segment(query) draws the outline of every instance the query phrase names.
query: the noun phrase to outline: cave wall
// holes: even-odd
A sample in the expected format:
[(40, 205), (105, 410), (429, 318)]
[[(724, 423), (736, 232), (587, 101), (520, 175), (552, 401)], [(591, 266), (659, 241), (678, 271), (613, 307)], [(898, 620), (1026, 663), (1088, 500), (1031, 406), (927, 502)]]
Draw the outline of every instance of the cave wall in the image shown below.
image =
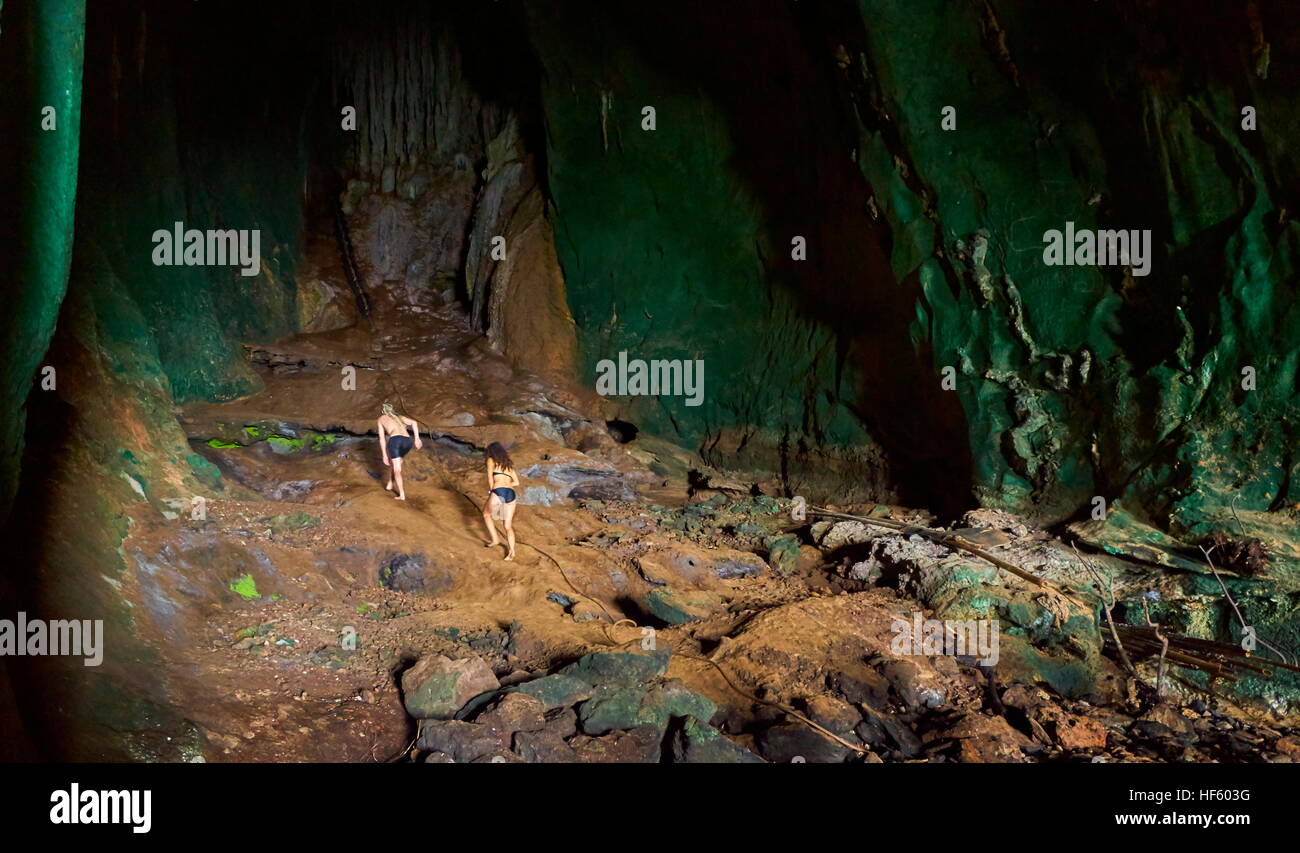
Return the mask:
[[(12, 277), (9, 285), (0, 289), (0, 344), (5, 352), (0, 367), (0, 520), (5, 517), (17, 486), (27, 399), (53, 331), (66, 286), (73, 246), (72, 228), (77, 185), (85, 11), (84, 0), (55, 0), (43, 4), (12, 3), (0, 6), (0, 137), (9, 141), (8, 155), (0, 160), (0, 183), (14, 193), (0, 209), (0, 259)], [(45, 107), (53, 107), (54, 128), (43, 127)]]
[[(791, 7), (775, 2), (737, 8), (726, 4), (591, 8), (573, 2), (543, 11), (530, 6), (530, 32), (542, 66), (549, 191), (558, 252), (578, 333), (580, 376), (591, 384), (602, 359), (700, 359), (705, 367), (703, 404), (688, 407), (685, 397), (609, 398), (619, 417), (699, 449), (713, 462), (730, 467), (782, 471), (789, 482), (846, 501), (888, 496), (898, 474), (868, 426), (889, 406), (879, 387), (864, 395), (864, 377), (896, 369), (905, 382), (914, 359), (893, 359), (888, 348), (906, 343), (897, 312), (884, 311), (897, 294), (865, 207), (865, 183), (848, 158), (855, 134), (827, 65), (809, 58)], [(796, 236), (808, 241), (808, 262), (790, 258)], [(644, 107), (655, 109), (655, 128), (644, 129)], [(937, 401), (930, 396), (918, 408), (931, 413)], [(898, 444), (899, 458), (920, 459)]]
[[(230, 398), (258, 387), (239, 344), (294, 333), (298, 317), (293, 267), (311, 194), (319, 191), (307, 151), (311, 128), (301, 93), (311, 93), (312, 55), (303, 54), (300, 76), (280, 74), (283, 92), (267, 88), (255, 62), (232, 69), (227, 50), (283, 51), (276, 32), (253, 33), (209, 6), (143, 3), (123, 13), (104, 5), (90, 8), (75, 44), (85, 43), (85, 85), (75, 229), (65, 297), (42, 310), (59, 313), (49, 351), (38, 339), (40, 324), (25, 316), (20, 352), (56, 367), (58, 387), (26, 394), (28, 415), (17, 498), (6, 528), (22, 571), (6, 578), (5, 605), (43, 618), (104, 619), (104, 664), (92, 669), (69, 657), (5, 659), (5, 677), (22, 686), (14, 706), (45, 759), (185, 759), (197, 733), (172, 710), (171, 691), (159, 663), (169, 654), (161, 629), (172, 615), (142, 606), (152, 579), (121, 547), (136, 518), (175, 519), (194, 496), (227, 493), (219, 472), (191, 449), (175, 418), (178, 401)], [(235, 267), (154, 266), (152, 233), (180, 219), (189, 228), (260, 229), (262, 263), (258, 275), (244, 278)], [(72, 227), (35, 215), (53, 251)], [(54, 298), (55, 282), (27, 273), (21, 291)], [(208, 39), (198, 44), (179, 35), (202, 30)], [(38, 62), (33, 78), (46, 79)], [(0, 31), (0, 50), (10, 40)]]
[[(846, 45), (845, 79), (854, 91), (863, 127), (861, 168), (875, 189), (891, 231), (893, 269), (917, 294), (917, 337), (932, 344), (935, 368), (953, 364), (969, 426), (976, 497), (983, 503), (1065, 516), (1098, 494), (1195, 532), (1223, 520), (1223, 502), (1239, 495), (1241, 508), (1260, 512), (1296, 504), (1297, 350), (1300, 338), (1295, 279), (1296, 230), (1287, 213), (1296, 184), (1291, 144), (1300, 128), (1288, 102), (1296, 82), (1296, 28), (1281, 4), (1251, 3), (1229, 10), (1213, 3), (1094, 4), (1074, 10), (1069, 27), (1040, 4), (1017, 2), (978, 4), (864, 2), (859, 4), (863, 26)], [(1070, 220), (1079, 228), (1152, 229), (1154, 251), (1149, 276), (1134, 276), (1121, 269), (1043, 265), (1043, 233)], [(957, 107), (958, 130), (941, 131), (939, 110), (947, 104)], [(918, 44), (940, 44), (960, 62), (935, 62)], [(1260, 115), (1259, 131), (1242, 130), (1242, 108), (1250, 104)], [(1241, 369), (1250, 365), (1259, 374), (1255, 391), (1243, 391)]]
[[(1296, 28), (1281, 3), (1094, 3), (1069, 14), (1037, 2), (863, 2), (798, 4), (771, 2), (695, 9), (591, 10), (574, 3), (529, 19), (542, 65), (552, 219), (579, 340), (580, 372), (591, 383), (598, 360), (617, 356), (705, 359), (706, 404), (692, 409), (673, 399), (618, 401), (630, 418), (736, 466), (758, 457), (789, 474), (802, 455), (840, 474), (823, 496), (851, 500), (857, 485), (935, 506), (984, 503), (1059, 521), (1087, 509), (1097, 494), (1152, 521), (1200, 534), (1225, 522), (1227, 500), (1259, 515), (1296, 504), (1297, 344), (1293, 157)], [(1043, 234), (1070, 221), (1083, 228), (1150, 229), (1154, 250), (1150, 275), (1138, 277), (1121, 268), (1044, 265)], [(808, 236), (809, 261), (789, 261), (792, 234)], [(835, 468), (846, 447), (872, 464)], [(1246, 104), (1260, 115), (1260, 131), (1240, 128)], [(640, 127), (646, 104), (657, 108), (657, 129)], [(956, 108), (956, 130), (940, 128), (944, 106)], [(1240, 387), (1246, 365), (1258, 373), (1255, 391)], [(941, 389), (944, 368), (955, 370), (956, 389)]]
[[(301, 48), (297, 74), (278, 73), (272, 86), (256, 63), (230, 63), (227, 51), (237, 44), (249, 51), (288, 50), (274, 32), (252, 32), (218, 10), (143, 3), (127, 12), (93, 9), (88, 24), (90, 50), (86, 122), (112, 143), (87, 147), (78, 215), (79, 244), (98, 248), (141, 313), (175, 400), (227, 399), (249, 393), (259, 387), (239, 345), (242, 341), (276, 339), (296, 332), (298, 319), (293, 264), (300, 252), (310, 180), (307, 149), (314, 125), (308, 123), (306, 106), (319, 88), (312, 73), (314, 55)], [(180, 220), (186, 228), (260, 230), (260, 270), (248, 277), (233, 266), (155, 266), (153, 233)], [(134, 330), (123, 331), (122, 346), (140, 345)], [(197, 44), (181, 34), (203, 31), (208, 38)]]
[[(0, 3), (0, 140), (8, 140), (7, 156), (0, 158), (0, 185), (12, 190), (6, 204), (0, 205), (0, 265), (10, 273), (6, 285), (0, 288), (0, 447), (0, 525), (7, 521), (19, 486), (27, 416), (26, 402), (43, 364), (66, 288), (73, 247), (72, 232), (77, 179), (85, 7), (84, 0), (53, 0), (43, 4)], [(19, 707), (19, 700), (26, 692), (7, 661), (0, 663), (0, 729), (6, 733), (0, 746), (0, 761), (31, 760), (39, 755)], [(13, 571), (0, 574), (0, 602), (7, 604), (15, 598)], [(43, 127), (44, 107), (54, 107), (54, 128)]]

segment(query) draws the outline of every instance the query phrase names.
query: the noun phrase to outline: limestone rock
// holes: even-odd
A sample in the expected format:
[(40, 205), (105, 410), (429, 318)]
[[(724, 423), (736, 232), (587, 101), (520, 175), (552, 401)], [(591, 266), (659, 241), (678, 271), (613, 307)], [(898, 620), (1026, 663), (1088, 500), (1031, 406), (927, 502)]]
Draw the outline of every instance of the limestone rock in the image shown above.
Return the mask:
[(499, 683), (486, 663), (477, 657), (452, 661), (442, 655), (423, 658), (402, 674), (402, 687), (405, 706), (409, 714), (417, 719), (447, 720), (451, 718), (474, 697), (499, 688)]

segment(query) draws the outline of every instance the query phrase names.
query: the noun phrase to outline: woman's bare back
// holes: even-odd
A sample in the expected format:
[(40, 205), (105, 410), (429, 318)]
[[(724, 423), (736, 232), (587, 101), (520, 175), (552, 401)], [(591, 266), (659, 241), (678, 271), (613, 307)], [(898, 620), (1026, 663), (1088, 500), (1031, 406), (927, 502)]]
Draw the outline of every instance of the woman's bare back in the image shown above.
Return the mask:
[(390, 436), (397, 435), (404, 436), (408, 435), (406, 425), (398, 419), (383, 414), (379, 419), (379, 423)]

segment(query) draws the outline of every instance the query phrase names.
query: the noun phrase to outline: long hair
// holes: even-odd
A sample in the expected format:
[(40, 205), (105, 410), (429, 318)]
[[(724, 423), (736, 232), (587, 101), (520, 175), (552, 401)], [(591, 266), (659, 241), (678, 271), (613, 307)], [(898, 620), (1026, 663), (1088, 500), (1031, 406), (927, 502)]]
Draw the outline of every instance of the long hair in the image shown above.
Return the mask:
[(386, 415), (396, 418), (397, 416), (396, 412), (393, 406), (390, 402), (385, 401), (382, 405), (382, 412)]
[(495, 464), (498, 469), (503, 470), (514, 470), (514, 465), (505, 448), (498, 442), (491, 442), (486, 449), (486, 454)]

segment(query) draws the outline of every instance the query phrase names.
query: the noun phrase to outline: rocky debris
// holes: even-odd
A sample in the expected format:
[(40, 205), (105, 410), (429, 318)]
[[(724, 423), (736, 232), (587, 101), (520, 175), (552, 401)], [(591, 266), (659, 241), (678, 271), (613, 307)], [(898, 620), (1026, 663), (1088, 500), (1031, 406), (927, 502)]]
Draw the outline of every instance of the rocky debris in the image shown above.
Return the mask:
[(946, 693), (942, 681), (934, 669), (923, 669), (913, 660), (906, 658), (895, 658), (884, 662), (880, 670), (887, 682), (908, 710), (913, 711), (929, 708), (938, 708), (945, 704)]
[[(438, 717), (420, 719), (415, 758), (431, 762), (538, 761), (1041, 761), (1290, 760), (1286, 729), (1271, 733), (1208, 714), (1111, 704), (1123, 691), (1098, 691), (1106, 680), (1122, 687), (1124, 678), (1099, 654), (1094, 615), (1059, 606), (1036, 588), (977, 559), (920, 537), (856, 522), (814, 522), (809, 532), (785, 533), (790, 517), (778, 501), (718, 496), (677, 509), (617, 500), (584, 500), (582, 512), (601, 523), (579, 525), (569, 544), (592, 549), (603, 564), (581, 587), (618, 606), (638, 608), (674, 645), (698, 643), (699, 653), (718, 661), (742, 685), (793, 708), (853, 746), (831, 740), (776, 707), (747, 703), (705, 670), (686, 664), (669, 679), (667, 652), (599, 651), (560, 668), (544, 621), (424, 627), (418, 646), (394, 633), (373, 631), (415, 609), (445, 608), (428, 583), (438, 554), (411, 540), (396, 551), (313, 546), (328, 565), (382, 586), (358, 594), (343, 610), (364, 617), (359, 654), (311, 639), (299, 656), (346, 675), (359, 655), (401, 648), (478, 658), (499, 677), (499, 687), (445, 699)], [(890, 621), (918, 612), (936, 618), (996, 618), (1003, 634), (992, 690), (980, 672), (952, 657), (899, 655), (890, 650)], [(968, 514), (953, 533), (1059, 581), (1077, 561), (1040, 532), (1008, 516)], [(562, 608), (573, 625), (600, 615), (594, 604), (541, 583), (532, 596), (554, 615)], [(240, 654), (291, 655), (275, 638), (299, 636), (279, 626), (262, 634), (226, 636), (224, 648), (251, 640)], [(779, 579), (764, 557), (775, 546), (789, 555)], [(272, 511), (247, 512), (249, 529), (261, 529)], [(281, 533), (303, 539), (317, 529)], [(311, 513), (329, 513), (312, 499)]]
[(800, 722), (791, 721), (777, 724), (758, 734), (757, 744), (762, 757), (768, 761), (786, 763), (793, 762), (842, 763), (853, 751), (827, 738)]
[(938, 739), (955, 740), (957, 744), (956, 755), (957, 760), (968, 763), (1022, 763), (1030, 760), (1027, 753), (1033, 749), (1033, 744), (1028, 738), (1013, 728), (1004, 717), (979, 714), (966, 714), (954, 725), (933, 737), (932, 743)]
[(537, 698), (543, 705), (544, 709), (548, 711), (573, 704), (589, 697), (593, 688), (588, 682), (580, 678), (561, 673), (557, 673), (520, 684), (514, 689), (521, 693)]
[(708, 699), (686, 689), (679, 681), (670, 680), (650, 687), (598, 687), (590, 699), (582, 704), (579, 711), (579, 719), (582, 730), (587, 734), (600, 735), (618, 729), (626, 729), (641, 725), (650, 725), (662, 734), (671, 719), (687, 716), (708, 720), (716, 710), (716, 706)]
[(541, 700), (522, 692), (508, 692), (501, 695), (490, 703), (476, 717), (476, 722), (498, 733), (535, 732), (543, 730), (546, 726), (546, 708)]
[(448, 720), (476, 696), (498, 689), (500, 685), (490, 668), (479, 658), (468, 658), (455, 661), (440, 655), (422, 659), (403, 673), (401, 680), (405, 708), (412, 717), (422, 720)]
[(638, 725), (626, 730), (613, 732), (605, 737), (593, 737), (578, 735), (570, 739), (568, 743), (578, 761), (584, 763), (658, 763), (662, 757), (662, 731), (655, 725)]
[[(424, 714), (435, 710), (443, 717), (420, 717), (420, 733), (414, 748), (432, 754), (434, 761), (476, 762), (481, 761), (571, 762), (750, 761), (759, 759), (707, 724), (717, 709), (711, 700), (686, 688), (679, 680), (665, 678), (670, 651), (653, 652), (597, 652), (586, 655), (558, 672), (492, 691), (461, 703), (462, 696), (444, 700), (442, 683), (435, 685), (438, 700), (414, 708)], [(434, 661), (428, 668), (438, 674), (453, 669), (453, 662)], [(445, 710), (460, 701), (458, 719), (447, 719)], [(439, 676), (422, 673), (412, 679), (424, 684)]]
[(670, 744), (673, 763), (763, 763), (763, 759), (724, 736), (719, 731), (691, 716), (683, 718), (682, 725), (672, 733)]
[(791, 535), (778, 535), (766, 538), (763, 543), (768, 555), (768, 562), (772, 569), (779, 574), (789, 574), (793, 572), (799, 567), (800, 557), (800, 543), (798, 537)]
[(625, 686), (633, 686), (663, 675), (667, 670), (672, 649), (664, 648), (646, 654), (633, 652), (598, 652), (585, 655), (577, 661), (561, 670), (560, 674), (584, 681), (590, 684), (615, 684)]

